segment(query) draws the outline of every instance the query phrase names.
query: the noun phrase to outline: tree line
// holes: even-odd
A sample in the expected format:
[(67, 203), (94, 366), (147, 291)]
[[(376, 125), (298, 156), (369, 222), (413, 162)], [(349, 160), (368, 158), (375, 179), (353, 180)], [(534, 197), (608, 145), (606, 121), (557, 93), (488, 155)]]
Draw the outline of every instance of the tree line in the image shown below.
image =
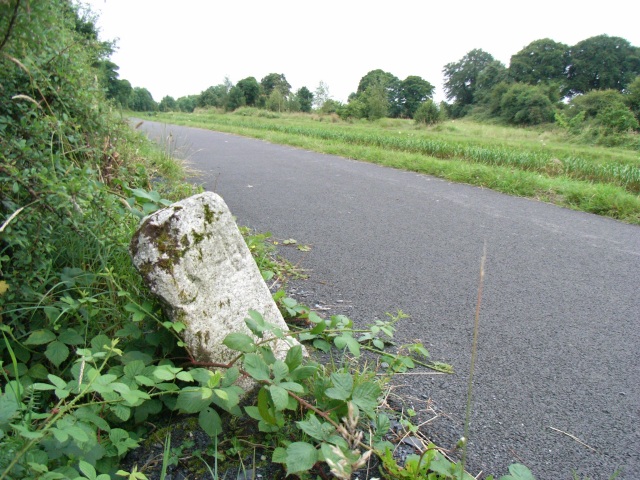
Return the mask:
[(244, 106), (261, 108), (279, 112), (311, 112), (334, 113), (345, 119), (411, 118), (423, 123), (435, 123), (444, 117), (459, 118), (467, 116), (517, 125), (532, 125), (554, 122), (572, 131), (589, 122), (603, 128), (605, 132), (616, 133), (640, 129), (640, 49), (621, 37), (601, 35), (591, 37), (571, 46), (547, 38), (533, 41), (511, 57), (509, 67), (481, 49), (473, 49), (457, 61), (446, 64), (443, 69), (444, 85), (447, 102), (433, 103), (434, 87), (430, 82), (413, 74), (403, 80), (381, 69), (372, 70), (361, 78), (356, 89), (345, 104), (332, 99), (327, 85), (322, 81), (313, 92), (305, 86), (294, 91), (283, 73), (270, 73), (259, 81), (254, 77), (247, 77), (234, 84), (228, 79), (197, 94), (177, 98), (166, 96), (157, 104), (145, 88), (132, 88), (128, 81), (117, 79), (117, 66), (107, 61), (103, 67), (108, 96), (124, 107), (139, 111), (192, 111), (197, 108), (213, 107), (232, 111)]

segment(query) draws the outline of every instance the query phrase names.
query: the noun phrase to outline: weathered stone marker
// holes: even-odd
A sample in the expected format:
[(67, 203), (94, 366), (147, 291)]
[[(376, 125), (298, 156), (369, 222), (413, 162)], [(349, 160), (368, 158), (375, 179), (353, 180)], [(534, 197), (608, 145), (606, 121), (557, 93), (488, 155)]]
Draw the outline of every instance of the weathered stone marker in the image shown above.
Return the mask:
[[(150, 288), (164, 303), (171, 318), (185, 324), (184, 340), (195, 359), (204, 362), (227, 363), (238, 354), (221, 344), (225, 337), (233, 332), (251, 333), (244, 321), (251, 309), (261, 313), (266, 322), (276, 325), (286, 332), (288, 328), (270, 293), (252, 256), (227, 206), (221, 197), (211, 192), (206, 192), (188, 198), (156, 212), (145, 218), (132, 240), (130, 249), (134, 264)], [(284, 359), (290, 345), (278, 339), (272, 347), (277, 358)], [(289, 339), (294, 345), (298, 342)]]

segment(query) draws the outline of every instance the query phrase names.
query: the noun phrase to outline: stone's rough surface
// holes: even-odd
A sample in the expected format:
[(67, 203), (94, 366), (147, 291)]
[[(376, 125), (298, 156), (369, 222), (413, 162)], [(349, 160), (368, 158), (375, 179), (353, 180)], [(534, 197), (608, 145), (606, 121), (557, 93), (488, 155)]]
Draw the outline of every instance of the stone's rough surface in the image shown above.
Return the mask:
[[(250, 309), (261, 313), (266, 322), (273, 324), (286, 332), (288, 328), (270, 293), (252, 256), (244, 241), (228, 208), (221, 197), (211, 192), (205, 192), (176, 203), (145, 218), (132, 240), (130, 248), (133, 262), (151, 289), (164, 303), (172, 320), (185, 323), (184, 341), (197, 361), (227, 363), (238, 354), (221, 343), (229, 333), (236, 332), (251, 334), (244, 321)], [(283, 360), (290, 345), (281, 339), (274, 346), (275, 355)], [(293, 339), (287, 339), (292, 344), (298, 344)]]

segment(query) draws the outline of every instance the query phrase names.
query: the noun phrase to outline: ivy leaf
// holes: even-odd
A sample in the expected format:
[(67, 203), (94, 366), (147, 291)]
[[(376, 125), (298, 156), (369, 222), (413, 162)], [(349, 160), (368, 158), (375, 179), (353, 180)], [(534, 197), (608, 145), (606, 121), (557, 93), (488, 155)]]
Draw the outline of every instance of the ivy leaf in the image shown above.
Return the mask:
[(318, 453), (314, 446), (305, 442), (293, 442), (286, 449), (286, 459), (285, 463), (287, 472), (287, 476), (294, 473), (305, 472), (311, 469), (318, 460)]
[(52, 341), (48, 346), (45, 352), (45, 356), (57, 367), (64, 361), (68, 358), (70, 352), (68, 347), (63, 343), (59, 341)]
[(219, 414), (213, 409), (209, 407), (201, 411), (198, 418), (199, 424), (202, 429), (211, 437), (214, 437), (218, 435), (222, 432), (222, 423)]
[(56, 335), (49, 330), (41, 329), (42, 330), (37, 330), (31, 333), (27, 339), (24, 343), (26, 345), (41, 345), (49, 343), (56, 339)]
[(253, 340), (250, 336), (243, 333), (239, 333), (235, 332), (237, 333), (232, 333), (226, 336), (223, 342), (224, 345), (233, 350), (239, 351), (245, 353), (250, 353), (255, 351), (256, 347)]
[(252, 376), (255, 380), (260, 381), (265, 381), (270, 379), (269, 367), (268, 366), (261, 357), (256, 354), (250, 353), (245, 355), (244, 362), (244, 368), (248, 374)]

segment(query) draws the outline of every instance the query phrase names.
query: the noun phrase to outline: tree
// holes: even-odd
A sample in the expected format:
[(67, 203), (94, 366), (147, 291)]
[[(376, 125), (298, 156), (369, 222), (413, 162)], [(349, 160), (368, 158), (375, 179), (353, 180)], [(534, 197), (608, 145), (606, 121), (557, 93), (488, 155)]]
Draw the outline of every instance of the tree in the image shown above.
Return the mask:
[(226, 111), (233, 111), (241, 107), (246, 105), (246, 99), (244, 93), (242, 89), (236, 85), (237, 86), (232, 87), (229, 92), (225, 106)]
[(266, 102), (266, 107), (270, 110), (276, 112), (283, 112), (286, 101), (286, 98), (278, 88), (274, 88), (268, 98)]
[(582, 41), (570, 48), (570, 60), (567, 77), (567, 87), (564, 92), (570, 96), (594, 90), (602, 90), (611, 89), (622, 91), (631, 83), (636, 76), (640, 75), (640, 49), (631, 45), (627, 40), (619, 37), (612, 37), (605, 35), (599, 35)]
[(540, 87), (522, 83), (515, 83), (502, 95), (500, 105), (500, 115), (509, 123), (519, 125), (534, 125), (553, 121), (555, 110), (553, 104), (549, 98)]
[(440, 110), (433, 100), (428, 99), (419, 105), (413, 117), (414, 121), (419, 124), (431, 125), (437, 123), (441, 120)]
[(400, 102), (403, 108), (402, 114), (409, 118), (413, 118), (415, 113), (419, 106), (433, 95), (434, 87), (427, 81), (418, 76), (409, 76), (400, 83)]
[(190, 113), (194, 111), (196, 107), (198, 95), (191, 95), (189, 96), (184, 96), (177, 99), (176, 104), (178, 111)]
[(135, 87), (132, 92), (131, 98), (129, 106), (133, 111), (143, 112), (148, 111), (156, 111), (158, 107), (151, 94), (146, 88)]
[(278, 89), (284, 97), (288, 96), (291, 92), (291, 85), (288, 83), (284, 74), (270, 73), (270, 74), (261, 79), (261, 85), (265, 96), (268, 98), (271, 94), (274, 89)]
[(314, 100), (314, 95), (306, 86), (302, 86), (296, 93), (296, 97), (300, 107), (300, 111), (307, 113), (311, 112), (311, 110)]
[(161, 112), (175, 111), (177, 109), (177, 105), (176, 101), (173, 97), (169, 96), (166, 96), (161, 99), (158, 108)]
[(329, 86), (325, 82), (321, 81), (320, 82), (314, 93), (314, 99), (313, 103), (316, 109), (321, 110), (326, 102), (330, 99)]
[(221, 108), (226, 106), (230, 88), (225, 84), (218, 84), (218, 85), (209, 87), (199, 94), (196, 102), (198, 107), (214, 107)]
[(364, 92), (359, 97), (366, 106), (366, 117), (371, 121), (379, 119), (387, 116), (389, 111), (389, 103), (387, 93), (387, 91), (382, 83), (373, 83), (368, 86)]
[(473, 103), (477, 105), (489, 103), (492, 92), (497, 85), (501, 83), (511, 83), (507, 69), (504, 64), (495, 59), (487, 65), (478, 75), (476, 81), (476, 87), (474, 92)]
[(636, 118), (640, 121), (640, 76), (638, 76), (627, 88), (625, 92), (625, 102), (629, 108), (634, 114)]
[(474, 98), (478, 77), (483, 70), (495, 60), (492, 55), (480, 49), (474, 49), (466, 54), (463, 58), (456, 62), (449, 63), (444, 67), (443, 72), (445, 78), (444, 87), (447, 99), (454, 102), (454, 104), (451, 109), (451, 113), (456, 116), (464, 116), (468, 111), (468, 107), (474, 103)]
[(555, 82), (563, 84), (566, 80), (567, 71), (569, 64), (569, 46), (565, 44), (547, 38), (538, 40), (532, 42), (510, 58), (509, 73), (514, 81), (535, 85), (535, 84)]
[(254, 77), (248, 77), (241, 80), (235, 85), (243, 92), (246, 102), (246, 106), (256, 106), (260, 97), (261, 89), (260, 85)]
[(380, 87), (384, 93), (387, 101), (386, 112), (384, 116), (388, 115), (392, 117), (397, 117), (401, 115), (403, 110), (403, 106), (400, 99), (401, 82), (397, 77), (390, 73), (380, 69), (376, 69), (369, 72), (364, 76), (360, 80), (356, 94), (363, 95), (371, 87), (375, 87), (376, 91)]

